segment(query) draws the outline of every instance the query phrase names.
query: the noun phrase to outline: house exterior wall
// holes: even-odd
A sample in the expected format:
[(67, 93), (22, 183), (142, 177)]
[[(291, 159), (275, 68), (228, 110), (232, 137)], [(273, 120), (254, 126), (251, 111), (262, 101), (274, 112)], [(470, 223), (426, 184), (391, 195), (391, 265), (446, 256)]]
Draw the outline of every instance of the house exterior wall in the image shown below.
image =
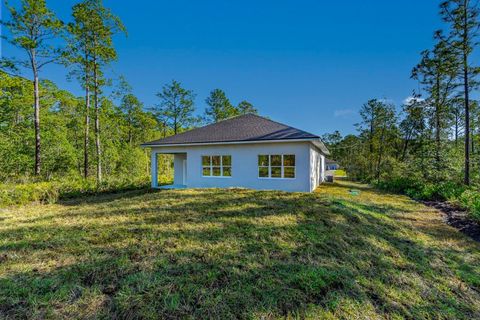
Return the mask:
[[(182, 158), (179, 154), (186, 154), (187, 166), (186, 185), (190, 188), (217, 188), (242, 187), (263, 190), (276, 190), (306, 192), (311, 192), (318, 184), (312, 185), (311, 175), (314, 174), (318, 177), (322, 174), (318, 171), (321, 167), (318, 163), (318, 159), (324, 156), (315, 154), (317, 164), (313, 168), (311, 164), (312, 158), (311, 143), (307, 142), (278, 142), (272, 143), (231, 144), (217, 145), (212, 145), (161, 147), (152, 148), (152, 153), (171, 153), (175, 154), (175, 172), (182, 172), (176, 169), (181, 167), (180, 161)], [(295, 179), (262, 178), (258, 178), (258, 155), (267, 155), (270, 154), (295, 154), (296, 167), (295, 165)], [(232, 155), (232, 177), (203, 177), (201, 158), (204, 155)], [(175, 185), (178, 181), (182, 181), (180, 173), (177, 181), (177, 174), (175, 174)]]
[(177, 185), (181, 185), (184, 183), (183, 178), (183, 172), (184, 168), (183, 165), (183, 161), (186, 160), (187, 156), (188, 155), (184, 154), (180, 153), (181, 154), (174, 154), (174, 184)]
[(326, 170), (338, 170), (339, 167), (338, 164), (327, 164), (326, 166)]
[(325, 157), (315, 146), (311, 145), (309, 150), (310, 154), (310, 191), (315, 190), (325, 179)]

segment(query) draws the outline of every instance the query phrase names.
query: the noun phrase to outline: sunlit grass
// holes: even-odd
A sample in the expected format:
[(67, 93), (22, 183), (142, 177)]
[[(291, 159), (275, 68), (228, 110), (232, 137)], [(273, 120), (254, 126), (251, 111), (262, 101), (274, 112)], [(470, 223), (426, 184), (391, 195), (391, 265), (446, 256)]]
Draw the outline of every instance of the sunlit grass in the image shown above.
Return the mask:
[(347, 177), (347, 175), (346, 171), (342, 169), (339, 169), (334, 171), (334, 176), (337, 177)]
[[(105, 195), (52, 205), (34, 205), (0, 211), (0, 318), (128, 318), (275, 318), (286, 317), (325, 318), (460, 318), (471, 319), (480, 317), (480, 246), (443, 223), (438, 213), (405, 197), (378, 192), (366, 186), (342, 182), (322, 185), (314, 194), (224, 190), (135, 191), (114, 195)], [(361, 191), (356, 197), (348, 191), (353, 188)]]

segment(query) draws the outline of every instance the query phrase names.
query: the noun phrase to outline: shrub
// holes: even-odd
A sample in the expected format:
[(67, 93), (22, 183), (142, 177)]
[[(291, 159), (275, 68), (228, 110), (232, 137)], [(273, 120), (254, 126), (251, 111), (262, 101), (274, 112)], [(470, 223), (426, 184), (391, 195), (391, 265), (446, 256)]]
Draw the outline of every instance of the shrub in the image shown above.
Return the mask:
[(417, 192), (421, 189), (421, 185), (418, 181), (408, 178), (402, 177), (393, 178), (388, 180), (384, 180), (377, 183), (376, 186), (381, 189), (387, 191), (397, 193), (405, 194), (412, 193), (412, 194)]
[(459, 198), (459, 201), (462, 206), (463, 207), (469, 211), (470, 216), (474, 219), (478, 221), (480, 221), (480, 194), (478, 191), (470, 190), (465, 190), (461, 195)]
[(66, 178), (45, 182), (35, 182), (16, 184), (13, 183), (0, 185), (0, 207), (14, 205), (22, 205), (34, 202), (37, 203), (54, 203), (61, 199), (72, 198), (87, 195), (92, 195), (102, 193), (107, 193), (139, 189), (148, 187), (149, 181), (148, 177), (136, 178), (113, 178), (107, 179), (98, 185), (94, 179), (84, 179), (76, 177), (71, 178)]
[(19, 204), (26, 204), (31, 202), (46, 203), (52, 203), (56, 202), (59, 198), (59, 191), (56, 185), (50, 182), (42, 182), (38, 183), (29, 183), (16, 185), (14, 184), (1, 186), (0, 191), (0, 206), (5, 206)]
[(465, 191), (465, 187), (459, 184), (452, 182), (448, 182), (436, 183), (436, 184), (424, 182), (409, 178), (400, 177), (398, 178), (393, 178), (389, 180), (383, 181), (377, 184), (377, 188), (391, 192), (405, 194), (412, 198), (420, 200), (455, 200)]
[(457, 199), (465, 192), (466, 188), (465, 186), (454, 182), (442, 182), (444, 183), (437, 184), (436, 191), (440, 199), (444, 200), (448, 200), (452, 201)]
[(468, 211), (470, 216), (474, 219), (480, 222), (480, 193), (476, 190), (454, 182), (428, 183), (412, 179), (400, 177), (401, 178), (395, 178), (377, 183), (378, 188), (391, 192), (404, 194), (414, 199), (421, 200), (431, 200), (448, 201), (456, 203)]

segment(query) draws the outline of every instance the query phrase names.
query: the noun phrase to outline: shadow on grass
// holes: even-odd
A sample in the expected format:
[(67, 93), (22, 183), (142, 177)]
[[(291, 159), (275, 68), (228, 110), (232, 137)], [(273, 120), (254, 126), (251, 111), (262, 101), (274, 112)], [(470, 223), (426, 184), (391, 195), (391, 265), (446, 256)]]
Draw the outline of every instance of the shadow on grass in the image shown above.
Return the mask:
[(157, 189), (153, 189), (149, 187), (144, 188), (125, 191), (111, 191), (93, 195), (87, 195), (75, 197), (65, 198), (60, 200), (59, 203), (60, 204), (68, 206), (76, 206), (80, 204), (97, 204), (106, 203), (117, 200), (121, 199), (130, 198), (143, 195), (149, 193), (153, 193), (161, 191)]
[[(314, 194), (295, 194), (241, 190), (204, 190), (195, 192), (175, 191), (135, 192), (93, 200), (86, 203), (68, 204), (73, 210), (40, 220), (28, 219), (25, 226), (20, 225), (0, 231), (1, 251), (13, 258), (33, 256), (34, 261), (57, 261), (57, 267), (39, 267), (11, 270), (0, 278), (0, 316), (16, 318), (73, 317), (138, 318), (225, 318), (333, 316), (348, 316), (421, 318), (426, 315), (443, 318), (474, 318), (479, 316), (479, 292), (452, 287), (452, 280), (457, 278), (450, 268), (467, 264), (461, 253), (449, 248), (427, 246), (410, 226), (392, 218), (396, 208), (345, 200), (330, 200)], [(462, 271), (471, 278), (478, 277), (477, 269)], [(424, 226), (428, 235), (435, 237), (439, 231)], [(470, 287), (479, 290), (472, 281)], [(13, 268), (20, 261), (12, 261)]]

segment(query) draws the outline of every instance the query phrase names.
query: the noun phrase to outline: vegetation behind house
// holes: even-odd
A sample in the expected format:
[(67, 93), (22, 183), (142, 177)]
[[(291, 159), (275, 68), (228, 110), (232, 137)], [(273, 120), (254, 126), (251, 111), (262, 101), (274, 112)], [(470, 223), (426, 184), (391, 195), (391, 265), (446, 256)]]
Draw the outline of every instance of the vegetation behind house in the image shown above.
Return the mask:
[(332, 157), (347, 171), (350, 178), (374, 184), (383, 189), (403, 193), (416, 199), (450, 201), (467, 208), (474, 218), (480, 219), (480, 111), (479, 102), (473, 98), (478, 88), (478, 64), (472, 53), (478, 49), (479, 15), (478, 3), (464, 0), (449, 0), (441, 3), (439, 12), (444, 24), (442, 30), (434, 31), (434, 47), (421, 53), (419, 63), (412, 69), (412, 78), (418, 81), (419, 91), (414, 93), (398, 108), (387, 99), (371, 99), (360, 108), (360, 121), (357, 125), (357, 134), (343, 136), (338, 132), (324, 135), (324, 140), (332, 153)]

